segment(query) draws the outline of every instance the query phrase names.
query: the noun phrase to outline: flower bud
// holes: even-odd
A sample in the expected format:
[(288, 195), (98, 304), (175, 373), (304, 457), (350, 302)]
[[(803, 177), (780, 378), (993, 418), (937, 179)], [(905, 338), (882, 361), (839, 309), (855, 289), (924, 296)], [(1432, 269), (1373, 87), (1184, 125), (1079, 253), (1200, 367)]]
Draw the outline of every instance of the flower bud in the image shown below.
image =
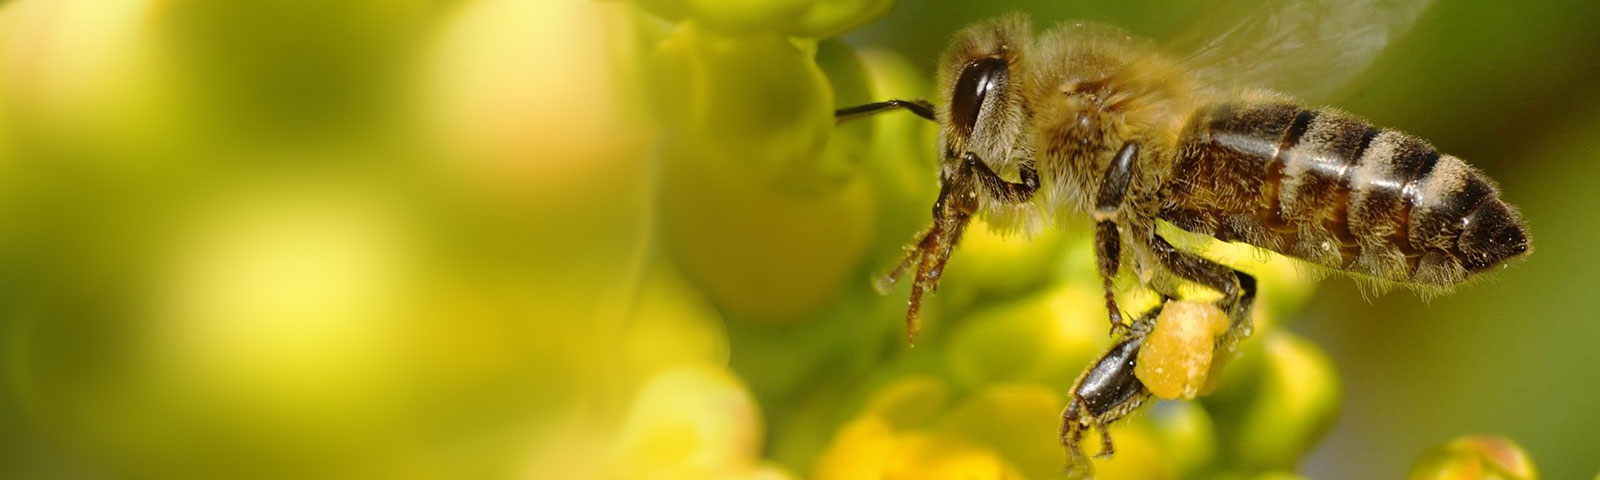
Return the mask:
[(1413, 466), (1407, 476), (1407, 480), (1537, 480), (1538, 474), (1526, 451), (1508, 438), (1491, 435), (1472, 435), (1457, 438), (1443, 445), (1436, 446), (1423, 454)]
[(1333, 364), (1317, 346), (1286, 332), (1278, 331), (1259, 339), (1261, 348), (1259, 363), (1252, 375), (1232, 383), (1227, 382), (1207, 403), (1220, 432), (1228, 432), (1223, 440), (1230, 462), (1239, 467), (1259, 469), (1292, 469), (1331, 425), (1340, 404), (1340, 386)]
[(863, 25), (887, 13), (894, 4), (895, 0), (817, 0), (797, 18), (794, 24), (786, 30), (793, 35), (807, 37), (823, 38), (835, 36)]
[(696, 19), (716, 28), (727, 31), (778, 30), (806, 11), (815, 2), (813, 0), (686, 0), (695, 15)]
[(1215, 428), (1209, 413), (1195, 402), (1161, 402), (1152, 407), (1148, 419), (1152, 433), (1168, 462), (1181, 477), (1188, 478), (1215, 461), (1218, 448)]
[(825, 38), (836, 36), (865, 24), (887, 13), (894, 4), (894, 0), (634, 0), (635, 4), (648, 12), (672, 21), (692, 20), (718, 31), (730, 33), (777, 32), (796, 37)]
[(761, 417), (753, 398), (737, 378), (724, 371), (709, 367), (701, 366), (674, 369), (661, 372), (641, 389), (623, 427), (612, 466), (621, 478), (640, 478), (647, 474), (656, 475), (677, 471), (678, 476), (666, 475), (651, 478), (688, 478), (714, 476), (721, 472), (746, 470), (758, 458), (762, 443)]
[(1079, 286), (1065, 284), (1029, 298), (1012, 301), (974, 313), (953, 331), (946, 356), (950, 370), (960, 380), (974, 384), (1023, 381), (1065, 387), (1071, 385), (1086, 364), (1090, 363), (1107, 345), (1106, 324), (1100, 314), (1085, 312), (1104, 312), (1104, 304), (1096, 294)]
[(929, 376), (911, 376), (899, 380), (879, 390), (868, 399), (862, 414), (880, 417), (894, 428), (905, 429), (927, 427), (949, 406), (951, 394), (949, 386), (937, 378)]
[(852, 274), (861, 263), (875, 229), (872, 185), (855, 176), (827, 189), (793, 189), (794, 179), (817, 175), (820, 156), (833, 128), (831, 86), (808, 54), (776, 33), (726, 37), (686, 23), (661, 45), (653, 61), (659, 78), (654, 96), (672, 141), (663, 149), (662, 225), (688, 276), (697, 281), (730, 319), (793, 320), (814, 312), (844, 288), (859, 287)]
[[(1127, 480), (1172, 479), (1178, 478), (1161, 445), (1144, 424), (1135, 422), (1113, 424), (1111, 434), (1115, 442), (1115, 455), (1110, 458), (1093, 458), (1093, 478), (1097, 480)], [(1084, 444), (1096, 449), (1100, 442), (1098, 429), (1093, 433), (1084, 437)]]
[(791, 169), (803, 168), (817, 160), (833, 129), (833, 93), (825, 75), (809, 53), (779, 34), (769, 33), (730, 35), (715, 32), (688, 21), (663, 41), (653, 56), (649, 70), (653, 73), (650, 96), (660, 119), (676, 139), (675, 148), (684, 149), (683, 159), (714, 165), (724, 180), (764, 185), (771, 185)]
[(622, 355), (631, 373), (646, 374), (666, 368), (691, 364), (726, 365), (729, 357), (728, 339), (723, 322), (699, 292), (671, 272), (655, 271), (646, 277), (636, 300), (635, 315), (622, 337)]
[(939, 291), (950, 297), (947, 301), (967, 302), (978, 301), (982, 297), (1009, 297), (1044, 285), (1059, 276), (1061, 253), (1067, 248), (1062, 229), (1052, 228), (1030, 235), (1006, 231), (984, 221), (975, 221), (969, 227), (962, 240), (957, 254), (952, 255), (945, 269), (947, 276)]

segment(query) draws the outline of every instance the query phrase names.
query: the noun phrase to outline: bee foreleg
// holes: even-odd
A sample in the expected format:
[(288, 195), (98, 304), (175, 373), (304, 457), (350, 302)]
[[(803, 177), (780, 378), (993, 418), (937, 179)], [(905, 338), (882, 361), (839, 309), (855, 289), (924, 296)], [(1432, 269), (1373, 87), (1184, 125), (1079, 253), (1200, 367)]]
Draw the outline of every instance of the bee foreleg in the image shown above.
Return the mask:
[(914, 266), (914, 272), (907, 312), (906, 323), (908, 344), (914, 344), (915, 336), (920, 327), (920, 313), (923, 296), (936, 291), (947, 262), (954, 248), (959, 242), (971, 217), (964, 203), (959, 201), (970, 189), (970, 184), (963, 178), (958, 178), (944, 184), (932, 210), (933, 222), (914, 239), (914, 243), (907, 246), (905, 256), (894, 268), (873, 282), (880, 293), (888, 294), (897, 281)]
[[(1039, 185), (1037, 174), (1031, 164), (1021, 168), (1021, 183), (1007, 182), (999, 177), (972, 152), (966, 152), (960, 170), (942, 181), (940, 194), (933, 207), (933, 222), (908, 249), (906, 255), (895, 268), (874, 282), (878, 290), (886, 293), (912, 265), (916, 265), (906, 319), (908, 342), (913, 341), (919, 325), (922, 296), (935, 292), (949, 257), (978, 206), (977, 189), (982, 188), (987, 196), (1007, 202), (1022, 202), (1032, 197)], [(898, 108), (885, 106), (876, 109)], [(868, 110), (868, 105), (857, 109)]]
[(855, 118), (898, 109), (903, 109), (930, 121), (937, 121), (933, 105), (924, 100), (908, 100), (892, 99), (890, 100), (843, 108), (835, 111), (836, 122), (841, 122)]
[(1219, 342), (1219, 346), (1231, 350), (1238, 341), (1249, 336), (1252, 330), (1251, 310), (1256, 293), (1256, 282), (1253, 276), (1187, 252), (1179, 250), (1158, 235), (1151, 235), (1149, 246), (1158, 262), (1165, 268), (1179, 277), (1202, 284), (1223, 294), (1217, 304), (1223, 311), (1228, 312), (1231, 322), (1230, 329)]
[(905, 246), (905, 253), (895, 267), (874, 279), (873, 284), (876, 290), (881, 294), (886, 295), (891, 293), (898, 282), (911, 267), (918, 264), (924, 253), (924, 244), (932, 240), (932, 233), (934, 226), (930, 225), (917, 233), (909, 244)]
[(1000, 177), (974, 153), (969, 151), (964, 154), (962, 168), (966, 175), (970, 175), (985, 191), (989, 197), (1011, 203), (1018, 203), (1030, 200), (1039, 187), (1038, 173), (1031, 162), (1025, 163), (1019, 170), (1020, 182), (1012, 183)]

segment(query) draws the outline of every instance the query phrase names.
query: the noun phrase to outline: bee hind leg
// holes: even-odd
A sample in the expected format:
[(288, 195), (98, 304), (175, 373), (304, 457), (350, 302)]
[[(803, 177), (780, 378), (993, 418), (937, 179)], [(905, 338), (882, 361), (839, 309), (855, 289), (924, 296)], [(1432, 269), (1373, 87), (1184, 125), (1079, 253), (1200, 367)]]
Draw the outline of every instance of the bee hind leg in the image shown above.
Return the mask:
[(1147, 401), (1151, 394), (1136, 375), (1135, 363), (1144, 338), (1149, 332), (1160, 310), (1159, 306), (1145, 314), (1128, 329), (1128, 334), (1110, 348), (1078, 377), (1070, 392), (1070, 402), (1061, 415), (1060, 439), (1067, 456), (1066, 472), (1079, 475), (1092, 474), (1089, 457), (1084, 454), (1081, 444), (1083, 432), (1097, 428), (1101, 434), (1101, 448), (1096, 457), (1105, 458), (1115, 453), (1108, 426), (1137, 410)]
[(1109, 431), (1109, 424), (1100, 424), (1099, 428), (1101, 432), (1101, 438), (1102, 442), (1101, 449), (1095, 456), (1097, 458), (1109, 458), (1113, 456), (1115, 452), (1112, 438)]
[(1252, 333), (1252, 308), (1256, 293), (1256, 279), (1251, 275), (1184, 251), (1179, 250), (1159, 235), (1151, 235), (1149, 246), (1155, 257), (1166, 269), (1180, 277), (1196, 282), (1223, 294), (1223, 298), (1217, 301), (1216, 305), (1230, 316), (1230, 328), (1218, 342), (1218, 348), (1230, 351), (1241, 341)]
[[(1093, 428), (1092, 419), (1083, 418), (1082, 405), (1081, 400), (1074, 398), (1063, 411), (1061, 415), (1060, 440), (1065, 452), (1066, 457), (1062, 470), (1069, 478), (1093, 478), (1093, 466), (1091, 460), (1083, 451), (1081, 444), (1083, 435), (1086, 430)], [(1106, 431), (1102, 430), (1103, 436)]]

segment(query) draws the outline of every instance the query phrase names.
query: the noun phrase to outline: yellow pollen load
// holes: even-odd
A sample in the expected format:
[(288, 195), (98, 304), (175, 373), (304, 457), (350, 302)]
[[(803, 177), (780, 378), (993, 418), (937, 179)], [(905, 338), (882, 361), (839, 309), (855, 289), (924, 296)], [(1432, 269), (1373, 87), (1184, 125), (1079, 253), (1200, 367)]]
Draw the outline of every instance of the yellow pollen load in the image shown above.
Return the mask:
[(1138, 356), (1135, 374), (1155, 396), (1164, 399), (1193, 399), (1206, 386), (1215, 351), (1216, 340), (1227, 330), (1229, 322), (1227, 315), (1218, 307), (1209, 303), (1175, 300), (1167, 303), (1160, 314), (1152, 331), (1145, 339)]

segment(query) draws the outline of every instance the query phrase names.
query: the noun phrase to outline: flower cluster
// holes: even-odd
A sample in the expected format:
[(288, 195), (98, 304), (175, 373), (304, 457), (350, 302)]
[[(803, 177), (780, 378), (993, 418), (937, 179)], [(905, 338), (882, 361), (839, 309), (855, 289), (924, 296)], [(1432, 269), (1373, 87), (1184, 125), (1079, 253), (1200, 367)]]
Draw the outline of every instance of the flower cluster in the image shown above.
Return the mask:
[[(870, 285), (927, 219), (937, 188), (933, 124), (903, 113), (835, 123), (833, 109), (886, 98), (933, 98), (926, 69), (890, 51), (855, 48), (837, 37), (886, 13), (892, 0), (355, 0), (14, 0), (0, 7), (0, 221), (0, 294), (0, 424), (19, 427), (0, 476), (182, 478), (642, 478), (646, 479), (1049, 478), (1063, 465), (1056, 424), (1069, 385), (1110, 343), (1086, 225), (1060, 225), (1032, 238), (1007, 237), (975, 222), (923, 312), (926, 326), (915, 349), (904, 344), (905, 291), (880, 297)], [(1288, 260), (1162, 227), (1172, 242), (1260, 276), (1255, 337), (1199, 364), (1216, 321), (1202, 308), (1163, 324), (1143, 377), (1165, 400), (1112, 427), (1119, 453), (1095, 465), (1101, 478), (1287, 478), (1338, 415), (1340, 380), (1325, 353), (1288, 329), (1313, 287)], [(1530, 462), (1507, 440), (1473, 437), (1448, 444), (1419, 462), (1411, 478), (1534, 477)], [(1153, 307), (1156, 297), (1123, 277), (1123, 306)]]
[[(836, 125), (828, 113), (837, 108), (889, 98), (929, 98), (927, 73), (889, 51), (858, 49), (828, 37), (842, 28), (796, 28), (825, 6), (839, 14), (845, 2), (769, 2), (758, 8), (640, 0), (659, 41), (645, 59), (654, 75), (646, 84), (665, 138), (660, 149), (664, 267), (680, 270), (726, 321), (731, 370), (748, 381), (769, 425), (766, 456), (804, 476), (814, 478), (1047, 478), (1060, 472), (1063, 456), (1054, 438), (1066, 388), (1108, 344), (1086, 226), (1065, 225), (1029, 239), (1006, 237), (976, 224), (950, 262), (941, 289), (927, 307), (927, 327), (914, 350), (896, 342), (904, 292), (874, 299), (865, 284), (925, 220), (936, 184), (931, 148), (935, 127), (901, 113)], [(1222, 352), (1204, 369), (1166, 380), (1160, 398), (1200, 398), (1196, 401), (1163, 401), (1111, 430), (1119, 449), (1110, 460), (1095, 460), (1099, 478), (1295, 478), (1294, 469), (1330, 427), (1338, 412), (1341, 387), (1332, 363), (1317, 346), (1284, 328), (1311, 292), (1313, 282), (1289, 259), (1192, 235), (1164, 225), (1162, 234), (1185, 247), (1261, 277), (1255, 334), (1238, 352)], [(1156, 297), (1126, 277), (1117, 282), (1130, 309), (1154, 307)], [(1180, 366), (1197, 347), (1172, 344), (1152, 365)], [(856, 5), (839, 25), (857, 25), (882, 11), (880, 3)], [(1191, 333), (1172, 333), (1158, 341), (1178, 342)]]

